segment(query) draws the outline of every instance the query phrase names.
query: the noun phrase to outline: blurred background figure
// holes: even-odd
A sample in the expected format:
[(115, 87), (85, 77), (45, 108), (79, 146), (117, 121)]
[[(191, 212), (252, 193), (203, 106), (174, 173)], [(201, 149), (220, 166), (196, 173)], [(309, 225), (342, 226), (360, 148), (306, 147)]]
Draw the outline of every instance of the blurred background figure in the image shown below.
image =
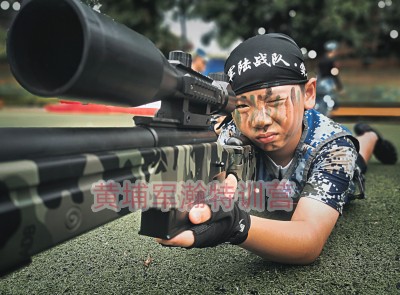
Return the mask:
[(324, 44), (324, 49), (325, 51), (323, 57), (319, 60), (318, 65), (317, 81), (316, 102), (315, 109), (324, 114), (325, 115), (330, 116), (330, 112), (334, 109), (338, 107), (338, 97), (340, 93), (343, 93), (343, 85), (339, 77), (339, 68), (337, 60), (339, 43), (335, 41), (329, 41)]
[(199, 48), (192, 54), (192, 69), (203, 74), (205, 71), (207, 65), (208, 59), (207, 55), (205, 51)]
[(339, 67), (337, 59), (338, 57), (338, 53), (339, 45), (337, 41), (327, 41), (324, 45), (325, 52), (323, 56), (319, 61), (318, 66), (318, 78), (323, 79), (331, 79), (335, 86), (337, 91), (339, 92), (343, 91), (343, 85), (339, 77)]

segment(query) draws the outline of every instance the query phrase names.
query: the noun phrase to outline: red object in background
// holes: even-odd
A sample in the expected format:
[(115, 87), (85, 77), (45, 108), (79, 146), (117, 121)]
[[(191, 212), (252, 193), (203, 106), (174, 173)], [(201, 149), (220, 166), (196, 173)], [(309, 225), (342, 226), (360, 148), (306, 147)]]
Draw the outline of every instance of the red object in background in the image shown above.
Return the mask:
[(158, 108), (140, 107), (124, 107), (112, 106), (97, 104), (84, 104), (78, 101), (74, 101), (60, 100), (60, 104), (50, 104), (45, 106), (46, 111), (52, 112), (69, 113), (126, 113), (135, 115), (148, 116), (154, 116), (158, 110)]

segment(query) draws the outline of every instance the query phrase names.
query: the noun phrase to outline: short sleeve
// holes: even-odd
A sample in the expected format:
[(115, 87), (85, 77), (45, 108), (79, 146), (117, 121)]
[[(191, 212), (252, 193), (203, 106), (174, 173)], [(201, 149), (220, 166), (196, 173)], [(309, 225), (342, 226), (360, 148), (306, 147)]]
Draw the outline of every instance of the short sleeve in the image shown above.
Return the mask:
[(321, 147), (322, 148), (316, 156), (311, 167), (310, 168), (307, 181), (301, 194), (301, 197), (308, 197), (322, 202), (330, 206), (335, 209), (341, 214), (350, 186), (354, 173), (356, 160), (358, 154), (353, 144), (349, 138), (345, 137), (341, 137)]

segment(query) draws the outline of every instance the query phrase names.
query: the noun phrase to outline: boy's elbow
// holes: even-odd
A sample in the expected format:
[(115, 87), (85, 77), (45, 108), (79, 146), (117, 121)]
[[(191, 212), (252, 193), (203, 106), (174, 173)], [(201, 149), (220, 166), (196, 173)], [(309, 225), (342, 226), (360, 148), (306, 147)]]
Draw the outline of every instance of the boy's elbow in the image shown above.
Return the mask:
[(308, 237), (308, 238), (303, 245), (302, 251), (300, 251), (297, 262), (301, 265), (306, 265), (314, 263), (319, 257), (321, 255), (325, 242), (320, 239), (318, 235), (313, 234)]
[(299, 258), (298, 263), (300, 265), (308, 265), (314, 263), (319, 257), (322, 251), (323, 250), (311, 250), (311, 251), (307, 253), (306, 252), (304, 256)]
[(280, 263), (294, 265), (308, 265), (314, 263), (319, 257), (322, 252), (323, 246), (312, 243), (305, 243), (302, 247), (298, 247), (296, 251), (290, 253), (282, 254), (278, 256), (271, 256), (270, 253), (265, 253), (261, 252), (255, 253), (263, 259)]

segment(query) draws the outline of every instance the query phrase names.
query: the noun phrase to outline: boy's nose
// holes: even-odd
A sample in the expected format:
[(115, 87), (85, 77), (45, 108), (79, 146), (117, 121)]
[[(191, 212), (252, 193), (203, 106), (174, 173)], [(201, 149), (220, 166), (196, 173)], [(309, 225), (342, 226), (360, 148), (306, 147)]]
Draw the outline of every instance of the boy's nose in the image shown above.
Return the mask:
[(254, 119), (252, 123), (253, 127), (259, 129), (267, 127), (272, 124), (272, 120), (266, 108), (263, 107), (263, 108), (257, 111), (258, 112), (254, 114)]

